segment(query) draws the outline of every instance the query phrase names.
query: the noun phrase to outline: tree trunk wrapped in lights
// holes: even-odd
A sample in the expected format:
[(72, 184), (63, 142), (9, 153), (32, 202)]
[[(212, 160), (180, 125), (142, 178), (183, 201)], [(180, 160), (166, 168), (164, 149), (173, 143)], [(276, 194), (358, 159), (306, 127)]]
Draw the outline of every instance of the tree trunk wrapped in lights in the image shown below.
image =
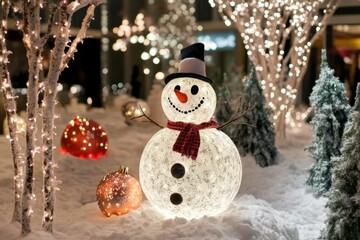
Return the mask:
[(14, 168), (14, 194), (15, 192), (14, 207), (12, 221), (21, 222), (21, 199), (23, 184), (23, 179), (24, 175), (23, 170), (24, 160), (24, 156), (19, 142), (18, 135), (16, 112), (16, 104), (14, 92), (13, 92), (11, 83), (10, 76), (8, 69), (8, 58), (9, 52), (6, 45), (7, 21), (7, 17), (9, 12), (10, 6), (10, 0), (2, 1), (0, 19), (1, 23), (0, 30), (0, 77), (1, 79), (0, 84), (3, 95), (5, 108), (8, 124), (10, 141), (12, 153)]
[(38, 99), (38, 83), (41, 64), (41, 52), (42, 50), (40, 32), (40, 1), (24, 1), (23, 6), (23, 23), (22, 27), (23, 35), (23, 41), (26, 51), (28, 62), (28, 69), (29, 73), (28, 78), (27, 101), (27, 117), (26, 140), (26, 154), (25, 175), (25, 179), (22, 197), (22, 235), (31, 231), (30, 220), (32, 213), (32, 201), (34, 201), (35, 195), (33, 194), (34, 162), (35, 153), (37, 152), (35, 141), (36, 123), (36, 115)]
[[(13, 220), (21, 222), (23, 236), (31, 232), (32, 201), (36, 198), (33, 192), (33, 176), (35, 152), (39, 149), (35, 143), (36, 117), (39, 91), (43, 90), (38, 81), (40, 74), (42, 58), (41, 54), (44, 46), (50, 36), (57, 12), (60, 24), (56, 31), (56, 38), (50, 60), (50, 67), (43, 86), (45, 94), (42, 106), (42, 138), (44, 186), (44, 204), (43, 229), (52, 233), (55, 192), (57, 182), (54, 173), (55, 162), (53, 156), (53, 148), (54, 111), (57, 83), (61, 71), (66, 67), (68, 62), (73, 58), (77, 46), (86, 36), (86, 32), (93, 17), (96, 6), (106, 1), (104, 0), (89, 0), (61, 1), (57, 4), (50, 4), (40, 0), (16, 1), (3, 0), (1, 7), (1, 29), (0, 33), (1, 47), (0, 57), (1, 71), (1, 85), (5, 101), (5, 107), (8, 117), (8, 122), (15, 172), (15, 206)], [(14, 12), (21, 11), (23, 23), (18, 22), (17, 27), (23, 31), (23, 40), (26, 50), (29, 69), (27, 109), (26, 156), (26, 163), (19, 143), (15, 116), (16, 112), (16, 103), (12, 91), (9, 72), (7, 66), (9, 53), (6, 46), (7, 17), (11, 6)], [(71, 18), (76, 11), (88, 6), (81, 28), (70, 46), (68, 46), (70, 35)], [(40, 11), (45, 4), (49, 10), (47, 28), (45, 33), (41, 32)], [(25, 175), (21, 169), (25, 164)]]
[[(105, 0), (84, 0), (86, 1), (75, 2), (61, 5), (59, 10), (60, 20), (60, 25), (56, 35), (55, 45), (51, 55), (49, 72), (45, 80), (45, 94), (42, 107), (43, 111), (43, 162), (44, 184), (44, 204), (43, 229), (46, 231), (52, 232), (53, 215), (54, 210), (55, 190), (56, 178), (54, 174), (54, 168), (56, 165), (53, 158), (53, 139), (54, 117), (54, 111), (57, 81), (62, 70), (66, 67), (69, 60), (73, 58), (77, 45), (86, 37), (86, 33), (94, 14), (95, 7)], [(89, 5), (81, 27), (72, 43), (65, 53), (66, 44), (69, 40), (70, 24), (73, 13), (79, 9), (88, 5)]]
[[(257, 74), (264, 89), (265, 96), (268, 104), (273, 110), (273, 120), (275, 124), (277, 134), (282, 137), (285, 137), (286, 118), (289, 112), (294, 106), (297, 90), (304, 75), (307, 67), (311, 46), (324, 30), (330, 17), (334, 12), (337, 6), (337, 0), (322, 0), (318, 1), (306, 0), (293, 1), (289, 0), (280, 1), (276, 0), (265, 1), (251, 0), (209, 0), (210, 5), (217, 7), (223, 19), (228, 26), (233, 22), (240, 33), (243, 39), (248, 56), (256, 68)], [(314, 34), (311, 33), (314, 28)]]

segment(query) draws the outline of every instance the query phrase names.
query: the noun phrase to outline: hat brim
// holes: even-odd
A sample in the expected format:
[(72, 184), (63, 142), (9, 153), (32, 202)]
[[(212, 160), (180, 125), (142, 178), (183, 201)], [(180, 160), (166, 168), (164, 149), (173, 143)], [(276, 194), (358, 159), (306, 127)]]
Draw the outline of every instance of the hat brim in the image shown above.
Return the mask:
[(194, 73), (188, 73), (178, 72), (180, 73), (175, 73), (168, 75), (165, 79), (165, 84), (166, 84), (170, 81), (176, 78), (182, 78), (186, 77), (195, 78), (199, 80), (201, 80), (209, 83), (212, 84), (215, 82), (211, 79), (202, 75), (201, 75)]

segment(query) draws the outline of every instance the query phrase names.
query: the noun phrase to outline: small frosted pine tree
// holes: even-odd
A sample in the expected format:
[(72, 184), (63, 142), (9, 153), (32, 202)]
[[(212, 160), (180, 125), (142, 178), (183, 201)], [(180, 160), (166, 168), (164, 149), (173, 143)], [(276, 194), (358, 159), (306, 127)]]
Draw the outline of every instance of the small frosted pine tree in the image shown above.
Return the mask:
[(316, 82), (310, 97), (310, 103), (314, 111), (314, 116), (310, 123), (313, 127), (313, 136), (312, 145), (306, 149), (315, 162), (308, 170), (310, 172), (306, 183), (311, 186), (314, 192), (319, 195), (325, 195), (329, 190), (331, 186), (331, 177), (333, 165), (330, 158), (340, 155), (341, 140), (348, 117), (351, 110), (346, 96), (344, 84), (340, 82), (338, 78), (334, 76), (334, 70), (329, 68), (326, 58), (326, 51), (322, 49), (322, 60), (319, 79)]
[(255, 69), (251, 68), (250, 78), (245, 82), (244, 93), (241, 109), (245, 112), (247, 108), (248, 110), (241, 120), (244, 124), (240, 125), (239, 130), (237, 133), (237, 138), (236, 143), (241, 155), (245, 155), (250, 153), (254, 156), (256, 163), (263, 167), (269, 166), (275, 164), (275, 158), (277, 154), (277, 150), (275, 146), (275, 134), (273, 125), (269, 119), (270, 111), (266, 106), (265, 108), (266, 101), (256, 75)]
[(356, 94), (356, 100), (352, 114), (344, 134), (343, 142), (343, 146), (341, 149), (341, 156), (332, 159), (334, 166), (332, 178), (332, 186), (329, 199), (327, 206), (330, 210), (326, 228), (322, 233), (321, 239), (332, 240), (360, 240), (360, 84), (358, 84)]

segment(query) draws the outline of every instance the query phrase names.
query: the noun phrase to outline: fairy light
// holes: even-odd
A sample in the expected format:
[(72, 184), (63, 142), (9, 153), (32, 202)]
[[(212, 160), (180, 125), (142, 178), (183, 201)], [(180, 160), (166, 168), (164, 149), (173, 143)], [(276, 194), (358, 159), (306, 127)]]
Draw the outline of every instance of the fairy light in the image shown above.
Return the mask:
[(107, 96), (109, 91), (108, 84), (108, 73), (109, 63), (108, 59), (109, 43), (110, 41), (108, 37), (105, 36), (109, 33), (108, 24), (108, 13), (107, 4), (105, 3), (100, 6), (101, 16), (101, 21), (100, 19), (102, 37), (101, 40), (101, 56), (100, 54), (101, 62), (101, 69), (102, 69), (101, 73), (102, 91), (103, 99), (105, 100)]
[(150, 114), (150, 109), (148, 104), (144, 101), (139, 99), (140, 100), (134, 101), (130, 101), (124, 104), (122, 108), (122, 113), (125, 118), (125, 122), (128, 124), (131, 124), (137, 121), (137, 120), (142, 122), (143, 118), (138, 118), (144, 115), (142, 114), (144, 113), (148, 115)]
[[(128, 44), (142, 44), (145, 46), (151, 46), (148, 50), (142, 53), (141, 58), (144, 61), (152, 61), (153, 64), (158, 64), (163, 63), (163, 67), (168, 70), (164, 72), (169, 73), (177, 71), (175, 64), (175, 61), (170, 61), (170, 59), (179, 59), (179, 55), (180, 51), (183, 47), (192, 43), (195, 41), (195, 32), (202, 30), (202, 26), (196, 23), (196, 20), (194, 16), (195, 11), (194, 4), (195, 0), (185, 1), (183, 0), (177, 1), (167, 0), (167, 7), (168, 10), (166, 14), (162, 15), (158, 21), (157, 27), (153, 26), (147, 26), (144, 20), (144, 14), (140, 12), (137, 16), (132, 27), (128, 20), (124, 19), (121, 25), (113, 29), (113, 32), (119, 36), (119, 39), (113, 44), (113, 48), (116, 52), (119, 50), (125, 52), (127, 49)], [(146, 70), (149, 75), (151, 71)]]
[[(308, 62), (311, 46), (324, 29), (330, 17), (335, 11), (337, 4), (337, 0), (301, 1), (284, 0), (260, 1), (255, 0), (247, 1), (241, 0), (237, 1), (231, 0), (209, 0), (210, 5), (217, 8), (221, 15), (225, 24), (228, 26), (233, 22), (240, 33), (249, 57), (256, 69), (267, 101), (273, 112), (273, 119), (278, 133), (283, 137), (285, 133), (285, 123), (293, 115), (286, 113), (295, 107), (294, 106), (298, 88), (304, 75)], [(285, 51), (285, 45), (291, 35), (292, 45), (288, 51)], [(319, 10), (326, 5), (323, 15), (319, 15)], [(315, 28), (317, 32), (311, 36), (310, 33), (312, 28)], [(270, 84), (278, 87), (272, 88)]]
[[(22, 190), (24, 182), (24, 175), (25, 157), (20, 146), (19, 141), (20, 129), (18, 125), (18, 119), (16, 113), (16, 97), (12, 88), (10, 78), (10, 74), (7, 67), (9, 63), (8, 56), (10, 53), (7, 49), (6, 45), (7, 23), (7, 17), (10, 7), (10, 1), (2, 1), (2, 19), (0, 27), (0, 61), (1, 75), (2, 75), (0, 84), (2, 92), (4, 96), (4, 105), (6, 113), (7, 114), (9, 135), (6, 137), (9, 139), (13, 156), (13, 160), (15, 172), (14, 176), (15, 194), (15, 202), (14, 209), (13, 220), (19, 222), (21, 221), (21, 204)], [(13, 10), (15, 12), (18, 10), (14, 7)]]
[[(144, 42), (144, 36), (140, 34), (144, 34), (146, 29), (145, 22), (145, 17), (143, 13), (138, 13), (136, 17), (135, 18), (134, 25), (130, 27), (130, 23), (129, 20), (125, 18), (122, 20), (122, 24), (118, 27), (113, 28), (113, 33), (118, 34), (116, 35), (120, 38), (113, 44), (113, 50), (116, 51), (120, 50), (120, 51), (124, 52), (127, 50), (127, 46), (131, 39), (131, 43)], [(130, 37), (135, 36), (136, 36), (136, 39)]]

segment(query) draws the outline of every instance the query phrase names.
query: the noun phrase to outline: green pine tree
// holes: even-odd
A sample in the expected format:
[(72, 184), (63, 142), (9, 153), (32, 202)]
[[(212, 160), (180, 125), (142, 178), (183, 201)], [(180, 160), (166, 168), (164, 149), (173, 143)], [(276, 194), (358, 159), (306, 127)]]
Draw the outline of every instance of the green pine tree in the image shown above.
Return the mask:
[(321, 239), (332, 240), (360, 240), (360, 84), (358, 84), (356, 94), (356, 100), (352, 114), (344, 134), (343, 145), (341, 149), (341, 156), (332, 159), (334, 165), (332, 179), (332, 186), (329, 199), (327, 206), (330, 210), (330, 214), (328, 218), (326, 228), (322, 233)]
[(274, 165), (277, 152), (275, 145), (275, 135), (273, 123), (269, 119), (270, 113), (271, 113), (269, 108), (265, 107), (266, 101), (258, 81), (254, 67), (251, 70), (250, 77), (245, 84), (243, 100), (241, 109), (244, 113), (248, 108), (253, 106), (254, 107), (243, 116), (242, 121), (244, 124), (240, 125), (237, 135), (237, 139), (236, 143), (241, 155), (245, 155), (250, 152), (254, 156), (256, 163), (263, 167)]
[(333, 165), (331, 158), (340, 155), (341, 140), (348, 117), (351, 110), (346, 96), (344, 84), (340, 82), (338, 78), (334, 76), (334, 70), (329, 68), (326, 58), (326, 51), (322, 49), (322, 60), (319, 79), (316, 82), (310, 97), (310, 103), (314, 111), (314, 116), (310, 123), (313, 127), (313, 138), (312, 145), (306, 149), (315, 162), (308, 170), (309, 172), (309, 176), (306, 183), (311, 186), (314, 192), (320, 195), (326, 194), (329, 190), (331, 186), (331, 177)]

